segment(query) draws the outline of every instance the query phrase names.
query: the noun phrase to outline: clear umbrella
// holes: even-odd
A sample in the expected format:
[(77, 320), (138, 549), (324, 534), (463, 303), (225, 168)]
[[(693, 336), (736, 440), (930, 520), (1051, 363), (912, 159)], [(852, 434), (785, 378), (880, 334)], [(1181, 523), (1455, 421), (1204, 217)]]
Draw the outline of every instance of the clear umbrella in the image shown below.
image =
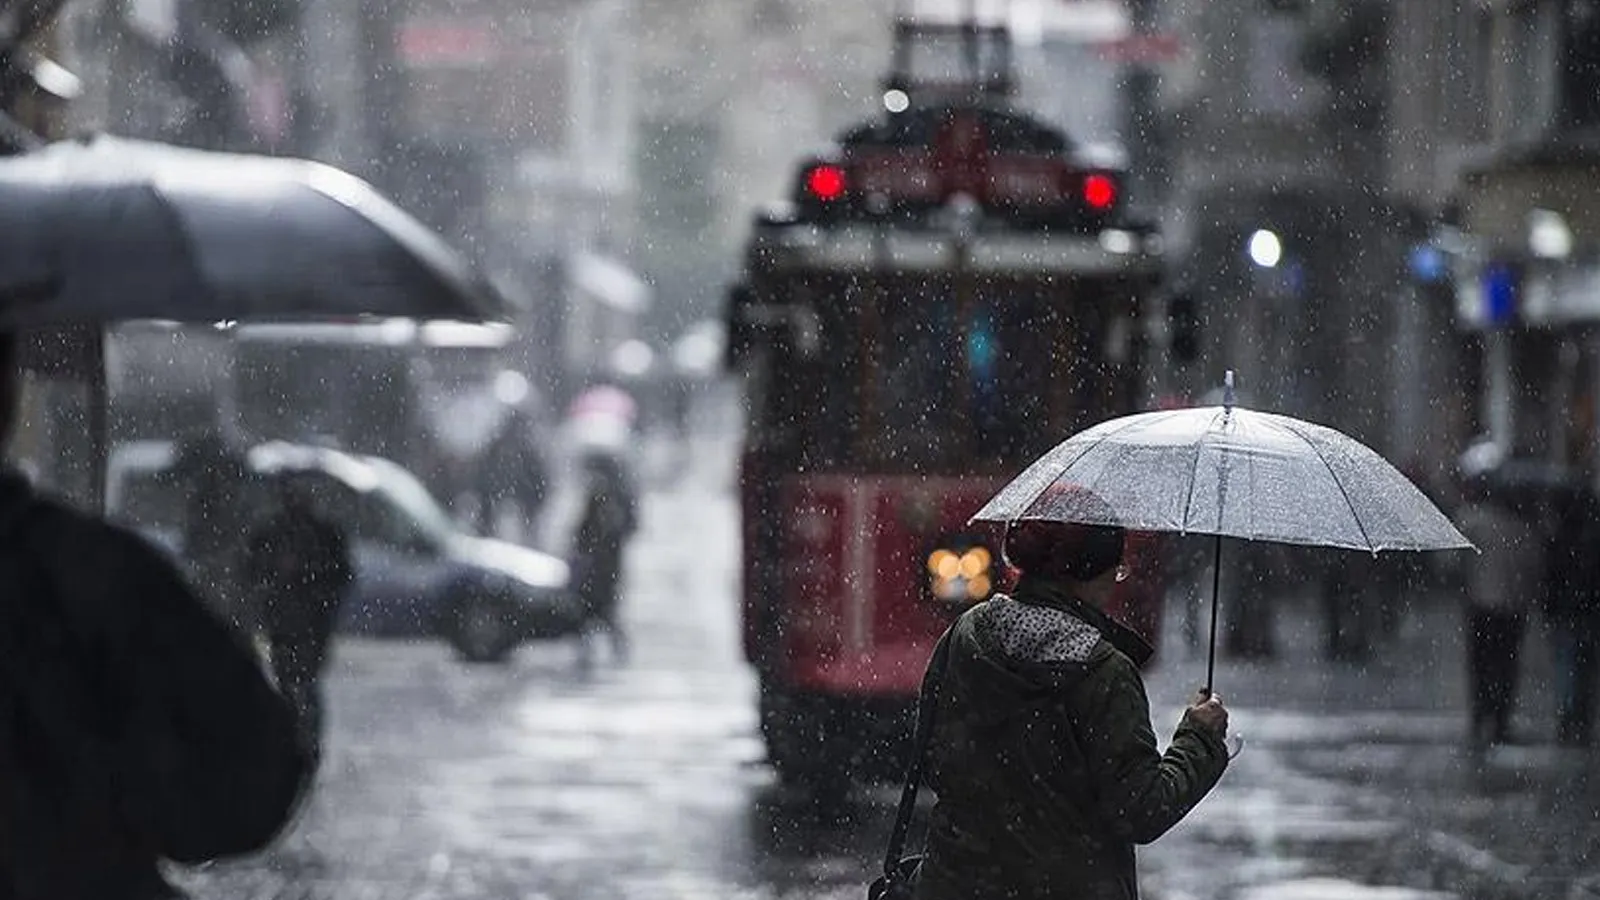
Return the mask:
[[(1223, 405), (1137, 414), (1106, 421), (1066, 439), (1026, 469), (980, 509), (971, 521), (1007, 525), (1028, 519), (1119, 526), (1132, 530), (1216, 536), (1207, 690), (1213, 682), (1222, 537), (1370, 551), (1470, 549), (1472, 545), (1416, 486), (1373, 450), (1339, 431), (1291, 417), (1249, 410), (1232, 404), (1232, 372)], [(1075, 491), (1050, 490), (1057, 485), (1083, 488)]]

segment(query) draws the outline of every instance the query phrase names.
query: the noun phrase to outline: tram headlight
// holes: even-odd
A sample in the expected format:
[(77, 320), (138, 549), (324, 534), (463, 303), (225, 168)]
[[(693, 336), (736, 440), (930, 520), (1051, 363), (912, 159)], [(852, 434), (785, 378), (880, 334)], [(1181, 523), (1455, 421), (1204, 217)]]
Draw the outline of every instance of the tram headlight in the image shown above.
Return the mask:
[(941, 547), (931, 552), (927, 558), (930, 591), (935, 598), (944, 602), (964, 605), (985, 600), (993, 593), (994, 577), (993, 569), (994, 559), (992, 552), (983, 545), (953, 548)]

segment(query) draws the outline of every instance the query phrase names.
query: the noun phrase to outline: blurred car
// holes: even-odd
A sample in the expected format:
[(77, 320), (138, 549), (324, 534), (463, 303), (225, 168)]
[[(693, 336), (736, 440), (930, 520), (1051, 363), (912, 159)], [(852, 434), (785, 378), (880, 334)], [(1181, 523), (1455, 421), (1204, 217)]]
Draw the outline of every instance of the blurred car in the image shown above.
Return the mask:
[[(569, 587), (570, 571), (564, 560), (532, 549), (472, 534), (450, 517), (415, 476), (391, 460), (302, 444), (271, 442), (252, 447), (246, 456), (250, 471), (263, 479), (286, 479), (305, 491), (319, 512), (346, 530), (357, 574), (340, 611), (339, 628), (344, 632), (389, 637), (439, 636), (448, 639), (462, 658), (472, 661), (501, 661), (521, 642), (575, 636), (582, 623), (581, 608)], [(108, 473), (108, 511), (181, 557), (183, 525), (182, 486), (171, 472), (172, 453), (144, 441), (139, 446), (125, 445), (114, 451)]]

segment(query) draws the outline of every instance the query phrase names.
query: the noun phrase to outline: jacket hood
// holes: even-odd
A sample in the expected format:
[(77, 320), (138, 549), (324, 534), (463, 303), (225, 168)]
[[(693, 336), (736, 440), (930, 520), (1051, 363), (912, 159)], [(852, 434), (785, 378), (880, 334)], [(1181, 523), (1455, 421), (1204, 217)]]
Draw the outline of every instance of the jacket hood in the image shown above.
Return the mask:
[(1011, 596), (1000, 595), (970, 610), (958, 623), (953, 637), (963, 659), (956, 676), (962, 679), (961, 689), (976, 700), (970, 707), (982, 721), (994, 724), (1036, 704), (1052, 702), (1064, 687), (1084, 678), (1090, 670), (1118, 651), (1140, 666), (1154, 651), (1138, 635), (1072, 595), (1067, 586), (1043, 580), (1023, 578)]
[(1154, 654), (1154, 648), (1137, 633), (1100, 610), (1077, 598), (1067, 585), (1044, 579), (1023, 577), (1012, 595), (1016, 601), (1060, 610), (1069, 614), (1092, 627), (1117, 650), (1123, 653), (1138, 667), (1142, 668)]

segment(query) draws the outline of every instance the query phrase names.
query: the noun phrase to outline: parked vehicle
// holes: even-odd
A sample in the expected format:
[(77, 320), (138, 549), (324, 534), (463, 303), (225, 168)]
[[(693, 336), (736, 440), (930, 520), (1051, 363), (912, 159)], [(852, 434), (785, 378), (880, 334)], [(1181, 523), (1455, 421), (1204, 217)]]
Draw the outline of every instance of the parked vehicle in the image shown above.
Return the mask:
[[(340, 610), (340, 631), (386, 637), (440, 636), (450, 641), (464, 660), (501, 662), (522, 642), (574, 636), (582, 616), (569, 587), (570, 570), (564, 560), (529, 548), (472, 534), (451, 517), (412, 473), (390, 460), (301, 444), (272, 442), (253, 447), (246, 456), (250, 472), (263, 477), (293, 479), (305, 488), (320, 512), (346, 529), (355, 558), (356, 578)], [(124, 447), (112, 456), (107, 509), (181, 557), (182, 510), (181, 485), (170, 473), (171, 454), (162, 455), (156, 446)]]

